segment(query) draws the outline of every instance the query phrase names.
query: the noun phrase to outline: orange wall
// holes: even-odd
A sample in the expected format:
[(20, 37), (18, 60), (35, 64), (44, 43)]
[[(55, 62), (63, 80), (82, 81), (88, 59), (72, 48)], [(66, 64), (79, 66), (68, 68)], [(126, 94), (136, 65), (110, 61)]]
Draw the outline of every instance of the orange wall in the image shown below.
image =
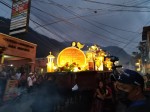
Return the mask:
[(7, 48), (4, 52), (3, 54), (7, 55), (20, 57), (27, 58), (34, 60), (35, 60), (36, 56), (36, 49), (37, 45), (23, 40), (13, 37), (11, 37), (11, 36), (0, 33), (0, 45), (1, 47), (5, 47)]
[(23, 40), (17, 38), (4, 34), (0, 33), (0, 47), (4, 47), (7, 49), (2, 53), (5, 55), (7, 55), (16, 57), (25, 58), (22, 60), (11, 61), (9, 60), (8, 62), (13, 64), (13, 63), (17, 66), (26, 64), (31, 65), (31, 70), (34, 71), (35, 64), (36, 54), (36, 49), (37, 45)]

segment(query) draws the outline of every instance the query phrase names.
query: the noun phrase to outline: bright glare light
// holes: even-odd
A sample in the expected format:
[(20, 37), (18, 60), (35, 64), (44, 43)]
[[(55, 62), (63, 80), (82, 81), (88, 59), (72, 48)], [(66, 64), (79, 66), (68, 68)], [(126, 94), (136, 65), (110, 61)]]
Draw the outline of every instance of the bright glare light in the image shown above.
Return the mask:
[(41, 73), (43, 73), (44, 69), (42, 67), (41, 69)]
[(74, 68), (73, 72), (77, 72), (78, 71), (78, 67), (74, 67)]
[(141, 63), (136, 63), (136, 66), (139, 66), (140, 64)]
[(137, 71), (140, 71), (142, 69), (138, 68), (137, 67)]
[(4, 54), (4, 58), (9, 58), (11, 56), (5, 55)]
[(54, 66), (54, 70), (55, 70), (59, 67), (56, 66)]

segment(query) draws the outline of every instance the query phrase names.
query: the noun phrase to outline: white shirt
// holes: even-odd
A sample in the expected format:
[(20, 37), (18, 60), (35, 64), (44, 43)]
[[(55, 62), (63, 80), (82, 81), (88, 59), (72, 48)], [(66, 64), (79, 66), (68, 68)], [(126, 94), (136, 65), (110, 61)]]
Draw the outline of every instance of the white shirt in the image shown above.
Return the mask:
[(28, 86), (30, 86), (28, 87), (33, 86), (33, 82), (30, 76), (27, 78)]
[(16, 73), (16, 79), (18, 79), (19, 80), (21, 76), (21, 73)]

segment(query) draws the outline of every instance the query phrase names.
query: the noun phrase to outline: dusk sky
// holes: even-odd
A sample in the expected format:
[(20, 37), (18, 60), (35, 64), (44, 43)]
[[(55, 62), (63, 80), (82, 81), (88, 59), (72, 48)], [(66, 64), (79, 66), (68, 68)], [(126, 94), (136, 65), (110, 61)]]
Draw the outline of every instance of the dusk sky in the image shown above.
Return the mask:
[[(97, 44), (101, 46), (118, 46), (130, 53), (137, 50), (138, 43), (141, 41), (142, 35), (142, 31), (144, 26), (150, 26), (150, 0), (31, 0), (31, 9), (29, 26), (36, 31), (56, 40), (61, 41), (79, 41), (82, 43), (92, 43)], [(12, 6), (12, 0), (0, 0), (7, 5), (0, 3), (0, 16), (7, 18), (11, 18), (11, 9), (6, 6), (11, 6)]]

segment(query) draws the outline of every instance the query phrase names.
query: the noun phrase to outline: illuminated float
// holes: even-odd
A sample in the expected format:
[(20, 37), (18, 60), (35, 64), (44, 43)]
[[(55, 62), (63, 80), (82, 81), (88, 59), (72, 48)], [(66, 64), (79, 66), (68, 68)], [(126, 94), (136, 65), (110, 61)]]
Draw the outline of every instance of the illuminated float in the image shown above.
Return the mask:
[[(110, 61), (109, 54), (100, 48), (99, 46), (95, 45), (88, 47), (88, 50), (85, 51), (81, 50), (85, 45), (84, 45), (79, 42), (73, 42), (71, 46), (64, 49), (58, 54), (57, 59), (57, 64), (55, 63), (54, 65), (53, 61), (55, 60), (50, 60), (50, 58), (52, 58), (51, 54), (47, 57), (48, 61), (49, 64), (47, 64), (47, 72), (46, 74), (50, 76), (50, 77), (54, 77), (56, 83), (62, 88), (68, 89), (70, 90), (71, 89), (73, 85), (77, 84), (80, 91), (90, 90), (94, 91), (97, 86), (97, 83), (98, 79), (104, 80), (108, 79), (110, 75), (112, 72), (111, 70), (113, 63)], [(52, 65), (51, 66), (53, 68), (49, 68), (48, 65)]]
[(57, 63), (58, 67), (61, 67), (61, 71), (67, 71), (65, 70), (69, 71), (67, 70), (72, 71), (77, 71), (84, 70), (86, 63), (86, 57), (84, 53), (84, 52), (79, 49), (75, 47), (69, 47), (67, 48), (66, 48), (60, 52), (57, 59)]
[[(106, 71), (111, 71), (112, 65), (112, 63), (109, 58), (105, 58), (108, 56), (107, 52), (104, 52), (99, 46), (95, 45), (91, 46), (88, 50), (84, 52), (81, 49), (85, 46), (79, 42), (72, 42), (72, 46), (64, 49), (58, 54), (57, 61), (57, 66), (55, 70), (54, 69), (54, 64), (53, 62), (54, 56), (53, 59), (48, 59), (51, 58), (50, 55), (46, 58), (48, 58), (47, 68), (47, 72), (55, 72), (53, 71), (60, 72), (70, 72), (87, 71), (103, 71), (108, 70)], [(48, 68), (48, 65), (51, 65), (51, 68), (49, 68), (50, 66)]]

